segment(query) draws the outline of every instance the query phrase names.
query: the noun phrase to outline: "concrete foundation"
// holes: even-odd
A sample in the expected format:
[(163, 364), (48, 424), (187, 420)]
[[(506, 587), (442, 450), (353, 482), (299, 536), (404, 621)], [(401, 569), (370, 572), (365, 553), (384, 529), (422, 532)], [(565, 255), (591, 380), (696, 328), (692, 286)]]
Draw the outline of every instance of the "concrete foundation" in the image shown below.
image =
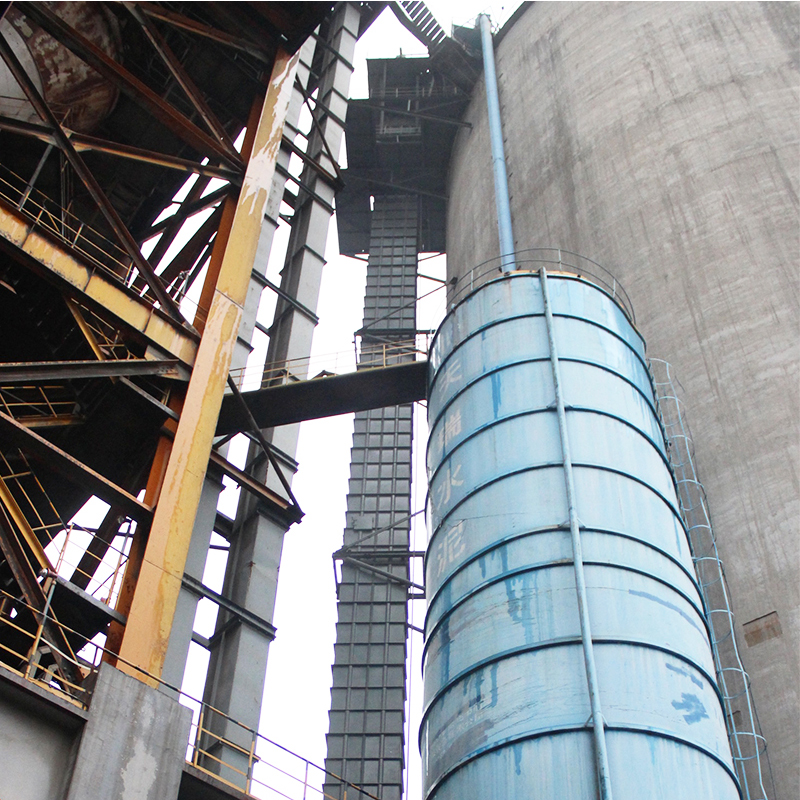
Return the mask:
[(0, 795), (5, 800), (172, 800), (177, 798), (184, 770), (191, 712), (172, 698), (104, 663), (99, 671), (88, 711), (7, 670), (0, 668)]

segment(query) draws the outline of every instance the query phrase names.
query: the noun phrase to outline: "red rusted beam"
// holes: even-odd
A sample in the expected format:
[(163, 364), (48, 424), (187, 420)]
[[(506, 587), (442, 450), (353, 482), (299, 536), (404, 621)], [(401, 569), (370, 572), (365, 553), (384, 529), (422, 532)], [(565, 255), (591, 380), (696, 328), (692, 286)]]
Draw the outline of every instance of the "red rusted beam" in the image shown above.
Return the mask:
[(223, 204), (220, 204), (173, 259), (160, 274), (167, 285), (181, 273), (189, 270), (193, 267), (203, 251), (208, 245), (219, 226), (222, 216)]
[[(241, 174), (224, 167), (200, 164), (194, 161), (160, 153), (129, 145), (122, 144), (70, 131), (70, 140), (77, 152), (91, 151), (104, 153), (183, 172), (217, 178), (239, 185), (241, 181)], [(44, 126), (7, 117), (0, 115), (0, 129), (37, 139), (43, 142), (57, 144), (54, 133)]]
[(152, 518), (152, 509), (129, 493), (75, 458), (7, 415), (0, 411), (0, 435), (5, 445), (12, 445), (45, 464), (50, 469), (63, 476), (68, 480), (96, 495), (110, 504), (119, 506), (125, 513), (140, 522), (149, 524)]
[(35, 610), (34, 617), (43, 627), (45, 639), (53, 645), (51, 651), (57, 667), (62, 676), (74, 686), (79, 687), (82, 682), (82, 676), (78, 667), (72, 660), (74, 654), (64, 632), (57, 622), (51, 608), (46, 619), (42, 614), (47, 602), (43, 589), (38, 582), (36, 574), (30, 564), (4, 507), (0, 504), (0, 548), (28, 606)]
[(175, 27), (251, 55), (268, 65), (272, 64), (272, 56), (266, 51), (257, 46), (244, 41), (239, 37), (216, 28), (211, 27), (175, 12), (164, 9), (153, 3), (147, 2), (137, 3), (140, 9), (151, 18), (158, 19)]

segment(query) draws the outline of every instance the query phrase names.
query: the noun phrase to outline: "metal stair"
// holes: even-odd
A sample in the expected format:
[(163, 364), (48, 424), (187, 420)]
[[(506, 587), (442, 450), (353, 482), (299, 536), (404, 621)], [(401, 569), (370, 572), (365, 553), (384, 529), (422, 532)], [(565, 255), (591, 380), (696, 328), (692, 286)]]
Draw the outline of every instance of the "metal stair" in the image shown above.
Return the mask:
[(398, 19), (407, 29), (430, 49), (442, 44), (448, 37), (427, 7), (425, 3), (418, 0), (402, 0), (391, 4)]

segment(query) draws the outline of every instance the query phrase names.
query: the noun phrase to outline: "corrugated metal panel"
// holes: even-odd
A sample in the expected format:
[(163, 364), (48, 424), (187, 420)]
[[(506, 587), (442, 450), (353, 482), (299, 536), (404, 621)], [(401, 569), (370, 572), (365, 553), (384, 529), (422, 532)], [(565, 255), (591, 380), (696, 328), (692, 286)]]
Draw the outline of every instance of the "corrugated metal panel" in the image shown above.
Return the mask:
[[(540, 277), (531, 273), (514, 273), (480, 288), (452, 311), (439, 330), (431, 354), (429, 472), (431, 537), (426, 562), (426, 582), (430, 605), (426, 623), (425, 708), (421, 734), (426, 797), (440, 800), (473, 796), (478, 785), (481, 798), (598, 798), (591, 725), (592, 716), (583, 653), (561, 443)], [(587, 597), (614, 798), (738, 798), (700, 596), (667, 462), (644, 358), (644, 343), (619, 307), (598, 288), (576, 278), (550, 276), (550, 298), (581, 535)]]

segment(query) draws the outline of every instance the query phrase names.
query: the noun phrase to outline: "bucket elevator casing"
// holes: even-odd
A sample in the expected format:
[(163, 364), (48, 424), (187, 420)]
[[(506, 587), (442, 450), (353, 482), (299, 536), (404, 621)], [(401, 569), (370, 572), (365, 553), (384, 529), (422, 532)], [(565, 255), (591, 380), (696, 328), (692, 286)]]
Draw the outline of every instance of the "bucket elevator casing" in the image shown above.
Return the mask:
[[(540, 273), (516, 272), (484, 284), (456, 305), (440, 327), (431, 349), (428, 464), (430, 541), (425, 565), (429, 600), (424, 661), (425, 701), (420, 737), (427, 799), (472, 797), (476, 786), (484, 798), (593, 799), (598, 796), (590, 708), (576, 589), (576, 558), (570, 535), (567, 469), (573, 476), (593, 652), (607, 744), (610, 782), (615, 800), (645, 797), (678, 800), (738, 798), (702, 603), (668, 465), (640, 335), (619, 305), (601, 289), (575, 276), (556, 274), (547, 279), (557, 356), (553, 361)], [(567, 467), (555, 402), (554, 374), (559, 377), (572, 464)]]

